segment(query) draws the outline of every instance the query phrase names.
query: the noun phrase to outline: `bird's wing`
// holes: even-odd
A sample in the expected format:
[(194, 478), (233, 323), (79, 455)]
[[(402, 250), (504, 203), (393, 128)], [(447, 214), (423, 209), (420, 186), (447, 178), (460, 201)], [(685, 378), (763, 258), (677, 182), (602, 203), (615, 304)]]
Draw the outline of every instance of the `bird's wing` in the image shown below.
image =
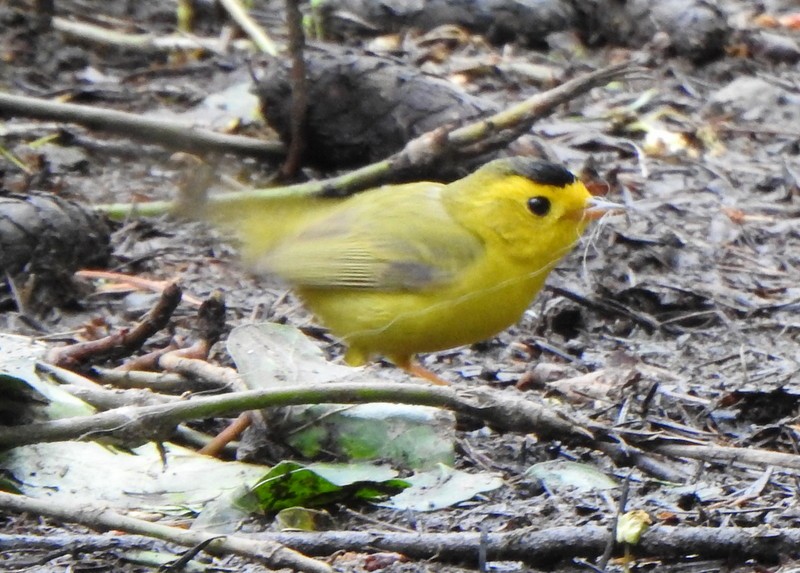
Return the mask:
[(328, 215), (312, 222), (295, 235), (286, 238), (255, 262), (258, 270), (274, 273), (294, 285), (312, 287), (384, 290), (421, 290), (450, 282), (483, 253), (483, 244), (475, 235), (455, 222), (446, 211), (440, 199), (441, 184), (417, 183), (392, 187), (353, 198)]

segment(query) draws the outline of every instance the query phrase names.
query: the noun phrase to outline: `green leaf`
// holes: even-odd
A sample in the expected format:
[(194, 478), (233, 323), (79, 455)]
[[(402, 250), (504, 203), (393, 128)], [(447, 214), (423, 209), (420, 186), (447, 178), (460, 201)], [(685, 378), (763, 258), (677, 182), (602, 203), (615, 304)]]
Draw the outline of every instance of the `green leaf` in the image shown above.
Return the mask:
[(255, 496), (262, 511), (271, 512), (293, 507), (316, 507), (350, 499), (373, 501), (396, 493), (408, 484), (402, 480), (394, 479), (397, 474), (391, 468), (366, 464), (314, 464), (305, 466), (295, 462), (284, 461), (278, 464), (253, 487), (251, 493)]

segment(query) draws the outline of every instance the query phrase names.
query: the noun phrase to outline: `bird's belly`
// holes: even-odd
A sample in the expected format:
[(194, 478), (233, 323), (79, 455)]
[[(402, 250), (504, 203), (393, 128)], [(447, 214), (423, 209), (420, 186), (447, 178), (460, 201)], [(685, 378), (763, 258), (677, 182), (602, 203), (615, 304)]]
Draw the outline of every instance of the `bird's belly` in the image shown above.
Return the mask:
[(301, 294), (309, 307), (332, 332), (343, 339), (349, 346), (348, 358), (351, 363), (361, 363), (376, 355), (402, 360), (417, 353), (437, 351), (483, 340), (492, 336), (516, 322), (544, 283), (544, 276), (535, 276), (511, 276), (504, 278), (495, 275), (483, 282), (464, 281), (468, 287), (457, 284), (444, 288), (418, 292), (381, 292), (362, 290), (302, 289)]

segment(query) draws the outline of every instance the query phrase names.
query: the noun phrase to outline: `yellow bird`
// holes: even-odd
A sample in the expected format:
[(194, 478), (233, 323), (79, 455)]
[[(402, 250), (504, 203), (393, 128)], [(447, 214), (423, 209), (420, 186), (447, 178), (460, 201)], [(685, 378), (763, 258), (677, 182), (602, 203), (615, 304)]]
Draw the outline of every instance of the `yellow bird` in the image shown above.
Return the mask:
[(246, 262), (259, 272), (276, 275), (293, 286), (310, 310), (349, 347), (344, 360), (356, 366), (383, 355), (402, 369), (440, 384), (442, 380), (412, 361), (415, 354), (446, 349), (487, 339), (516, 322), (542, 287), (547, 276), (560, 259), (574, 247), (589, 222), (619, 205), (593, 198), (577, 177), (560, 165), (520, 156), (495, 160), (451, 184), (424, 182), (384, 186), (341, 199), (252, 199), (214, 205), (207, 217), (238, 233)]

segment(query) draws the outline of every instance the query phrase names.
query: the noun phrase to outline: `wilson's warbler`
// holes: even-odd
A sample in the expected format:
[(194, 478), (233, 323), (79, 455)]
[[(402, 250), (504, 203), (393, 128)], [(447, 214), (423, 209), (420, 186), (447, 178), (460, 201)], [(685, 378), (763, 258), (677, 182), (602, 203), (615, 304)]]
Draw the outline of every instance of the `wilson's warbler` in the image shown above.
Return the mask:
[(464, 178), (449, 184), (426, 182), (384, 186), (342, 199), (304, 199), (248, 200), (217, 204), (207, 216), (240, 234), (244, 259), (258, 271), (276, 275), (294, 286), (305, 303), (328, 328), (348, 345), (345, 361), (358, 366), (379, 355), (418, 375), (433, 378), (411, 360), (416, 353), (436, 351), (487, 339), (517, 321), (542, 286), (548, 273), (574, 246), (589, 222), (617, 205), (593, 198), (573, 174), (559, 165), (521, 157), (494, 160)]

